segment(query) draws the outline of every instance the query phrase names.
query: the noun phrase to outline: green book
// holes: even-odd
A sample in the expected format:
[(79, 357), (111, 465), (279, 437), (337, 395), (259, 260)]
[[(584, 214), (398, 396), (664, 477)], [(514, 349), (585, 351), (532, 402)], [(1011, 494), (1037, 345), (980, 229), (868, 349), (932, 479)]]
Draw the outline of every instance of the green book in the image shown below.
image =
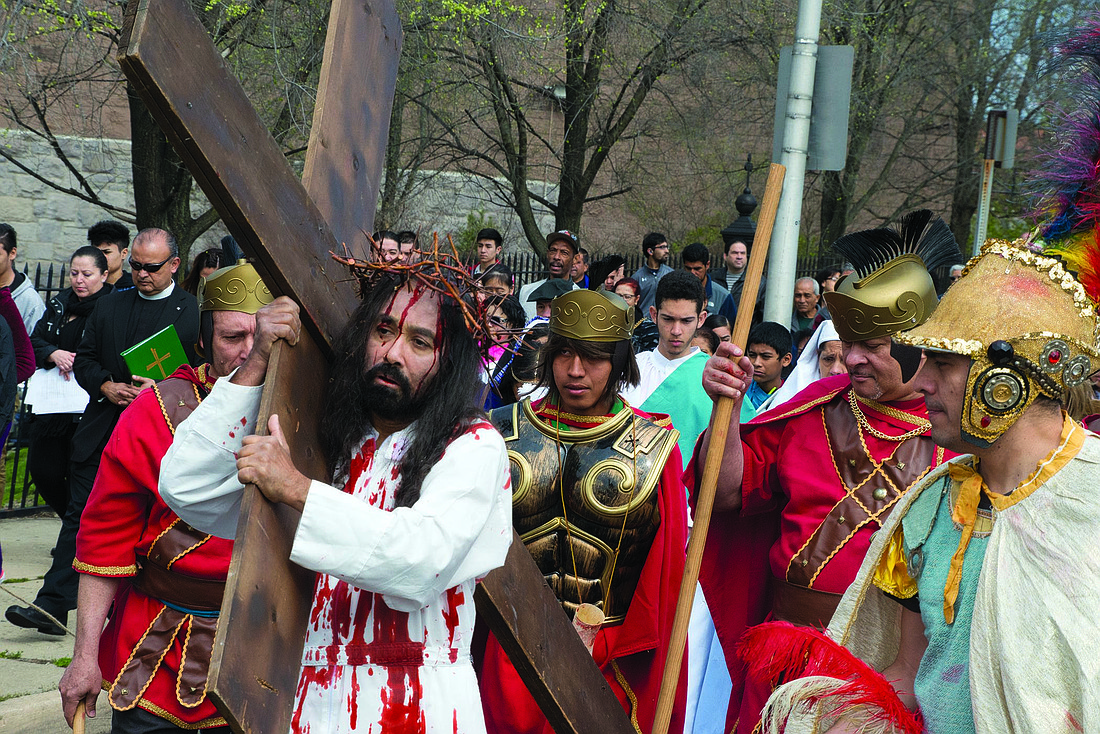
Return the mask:
[(170, 325), (121, 353), (133, 376), (147, 377), (157, 381), (165, 379), (188, 360), (174, 325)]

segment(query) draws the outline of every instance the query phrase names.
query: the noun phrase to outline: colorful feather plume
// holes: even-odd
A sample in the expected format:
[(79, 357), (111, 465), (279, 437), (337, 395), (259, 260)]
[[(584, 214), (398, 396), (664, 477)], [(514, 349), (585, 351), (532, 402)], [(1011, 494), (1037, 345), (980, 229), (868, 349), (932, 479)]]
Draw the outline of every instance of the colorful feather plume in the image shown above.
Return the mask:
[(933, 213), (928, 210), (918, 210), (905, 215), (901, 220), (899, 229), (882, 228), (851, 233), (840, 238), (831, 247), (853, 265), (859, 278), (864, 278), (890, 261), (904, 254), (914, 254), (921, 258), (928, 270), (962, 261), (956, 239), (949, 227), (939, 218), (933, 219)]
[(838, 687), (812, 686), (803, 701), (812, 705), (824, 702), (832, 715), (850, 715), (863, 721), (880, 723), (886, 730), (910, 734), (921, 734), (921, 721), (899, 699), (891, 683), (878, 672), (829, 637), (813, 628), (796, 626), (785, 622), (769, 622), (752, 627), (746, 631), (738, 645), (738, 655), (746, 662), (749, 674), (754, 679), (773, 685), (790, 680), (822, 676), (843, 681)]
[(1100, 15), (1093, 15), (1071, 30), (1052, 39), (1052, 54), (1044, 71), (1047, 75), (1056, 73), (1065, 78), (1068, 99), (1079, 105), (1072, 109), (1061, 109), (1056, 112), (1055, 138), (1057, 142), (1053, 149), (1040, 158), (1040, 165), (1031, 182), (1036, 199), (1036, 216), (1043, 221), (1039, 229), (1043, 242), (1042, 254), (1062, 259), (1070, 270), (1074, 271), (1092, 300), (1100, 304)]

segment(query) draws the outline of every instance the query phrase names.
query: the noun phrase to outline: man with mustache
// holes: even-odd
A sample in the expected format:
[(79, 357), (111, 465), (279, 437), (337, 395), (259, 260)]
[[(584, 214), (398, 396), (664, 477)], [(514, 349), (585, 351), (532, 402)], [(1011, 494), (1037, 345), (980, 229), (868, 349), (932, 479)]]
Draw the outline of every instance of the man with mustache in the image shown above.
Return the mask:
[[(835, 242), (833, 248), (857, 265), (857, 271), (826, 296), (850, 374), (820, 379), (783, 405), (762, 414), (743, 426), (736, 417), (730, 425), (700, 579), (734, 680), (726, 730), (753, 731), (769, 691), (745, 680), (744, 668), (734, 650), (745, 628), (769, 617), (804, 626), (826, 625), (859, 567), (872, 536), (901, 496), (923, 475), (950, 455), (932, 443), (923, 400), (911, 383), (921, 356), (917, 350), (899, 350), (890, 336), (927, 319), (938, 302), (929, 269), (958, 259), (957, 244), (946, 225), (924, 210), (904, 217), (900, 230), (882, 229), (853, 233)], [(735, 417), (754, 370), (737, 345), (723, 343), (704, 371), (703, 385), (712, 398), (729, 397), (735, 400)], [(704, 433), (684, 483), (693, 488), (709, 447), (713, 425)], [(883, 251), (892, 255), (882, 267)]]
[[(527, 400), (492, 411), (492, 421), (505, 437), (512, 473), (514, 526), (570, 618), (582, 603), (598, 606), (606, 616), (590, 650), (611, 688), (640, 731), (651, 731), (685, 558), (687, 519), (676, 430), (667, 430), (667, 416), (653, 416), (632, 408), (621, 398), (621, 389), (638, 381), (638, 371), (630, 341), (631, 309), (620, 296), (588, 290), (573, 290), (552, 301), (549, 340), (539, 353), (539, 383), (549, 391), (544, 400)], [(494, 638), (488, 639), (481, 674), (487, 722), (493, 734), (550, 734), (552, 729)], [(682, 672), (669, 731), (683, 731), (686, 676)]]
[(367, 279), (363, 302), (336, 343), (331, 388), (321, 422), (321, 441), (337, 483), (331, 485), (305, 477), (293, 466), (277, 415), (268, 420), (270, 435), (241, 437), (255, 424), (271, 343), (258, 347), (229, 380), (220, 381), (206, 401), (177, 430), (173, 451), (166, 456), (161, 476), (161, 495), (188, 523), (220, 537), (234, 537), (244, 483), (253, 483), (270, 499), (302, 511), (290, 557), (295, 563), (318, 572), (292, 719), (293, 732), (406, 731), (485, 732), (478, 685), (470, 660), (475, 581), (503, 563), (512, 537), (508, 461), (502, 439), (476, 405), (482, 356), (457, 301), (399, 273), (377, 270)]

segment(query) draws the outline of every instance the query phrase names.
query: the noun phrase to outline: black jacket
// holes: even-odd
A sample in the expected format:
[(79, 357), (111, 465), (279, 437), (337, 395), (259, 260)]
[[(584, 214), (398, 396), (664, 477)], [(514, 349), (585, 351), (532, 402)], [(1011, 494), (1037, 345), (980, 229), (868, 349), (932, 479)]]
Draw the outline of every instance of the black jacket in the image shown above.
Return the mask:
[[(197, 364), (194, 348), (198, 338), (199, 324), (198, 304), (196, 298), (177, 285), (164, 302), (142, 302), (136, 289), (110, 293), (99, 301), (88, 320), (74, 362), (74, 374), (79, 384), (89, 393), (90, 399), (73, 439), (72, 461), (83, 462), (100, 454), (123, 410), (106, 399), (99, 389), (105, 381), (128, 382), (132, 376), (120, 353), (169, 325), (174, 324), (190, 364)], [(154, 308), (163, 313), (150, 330), (142, 330), (127, 343), (127, 327), (131, 312), (136, 308)]]
[[(88, 314), (77, 314), (73, 319), (68, 319), (69, 313), (68, 305), (72, 298), (72, 288), (65, 288), (52, 297), (46, 304), (46, 310), (35, 326), (30, 336), (37, 366), (44, 369), (49, 369), (55, 366), (48, 361), (51, 354), (58, 349), (76, 353), (88, 318)], [(105, 283), (101, 290), (84, 302), (89, 305), (113, 291), (111, 286)]]

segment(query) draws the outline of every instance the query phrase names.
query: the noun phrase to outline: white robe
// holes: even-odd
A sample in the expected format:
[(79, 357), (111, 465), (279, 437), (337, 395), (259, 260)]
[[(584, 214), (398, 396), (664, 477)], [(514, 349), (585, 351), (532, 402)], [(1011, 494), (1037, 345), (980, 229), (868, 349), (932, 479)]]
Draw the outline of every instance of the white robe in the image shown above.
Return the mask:
[[(469, 658), (474, 619), (473, 594), (476, 580), (503, 563), (512, 538), (510, 478), (503, 438), (486, 422), (454, 439), (424, 479), (420, 499), (413, 507), (393, 509), (399, 480), (398, 465), (416, 424), (375, 445), (377, 433), (366, 436), (347, 491), (313, 480), (291, 550), (291, 560), (319, 573), (308, 626), (291, 731), (317, 734), (390, 731), (463, 732), (485, 732), (477, 682)], [(235, 454), (256, 422), (261, 389), (237, 386), (224, 379), (176, 432), (174, 441), (161, 466), (160, 495), (189, 524), (222, 537), (235, 537), (243, 487), (236, 480)]]
[[(969, 641), (970, 687), (977, 734), (1100, 733), (1100, 658), (1095, 654), (1100, 631), (1096, 609), (1100, 603), (1100, 561), (1092, 550), (1100, 546), (1100, 494), (1096, 490), (1100, 469), (1100, 438), (1088, 431), (1078, 455), (1028, 497), (998, 513), (984, 556), (976, 594)], [(893, 535), (911, 505), (924, 490), (937, 485), (949, 470), (946, 464), (932, 471), (901, 499), (873, 541), (855, 580), (845, 593), (830, 624), (827, 634), (879, 671), (891, 664), (899, 651), (901, 606), (873, 584), (873, 577)], [(795, 680), (777, 688), (768, 703), (775, 727), (763, 726), (765, 732), (779, 731), (778, 722), (786, 721), (785, 734), (807, 734), (825, 730), (808, 700), (828, 694), (843, 682), (823, 676)], [(952, 463), (972, 464), (971, 456), (953, 458)]]

